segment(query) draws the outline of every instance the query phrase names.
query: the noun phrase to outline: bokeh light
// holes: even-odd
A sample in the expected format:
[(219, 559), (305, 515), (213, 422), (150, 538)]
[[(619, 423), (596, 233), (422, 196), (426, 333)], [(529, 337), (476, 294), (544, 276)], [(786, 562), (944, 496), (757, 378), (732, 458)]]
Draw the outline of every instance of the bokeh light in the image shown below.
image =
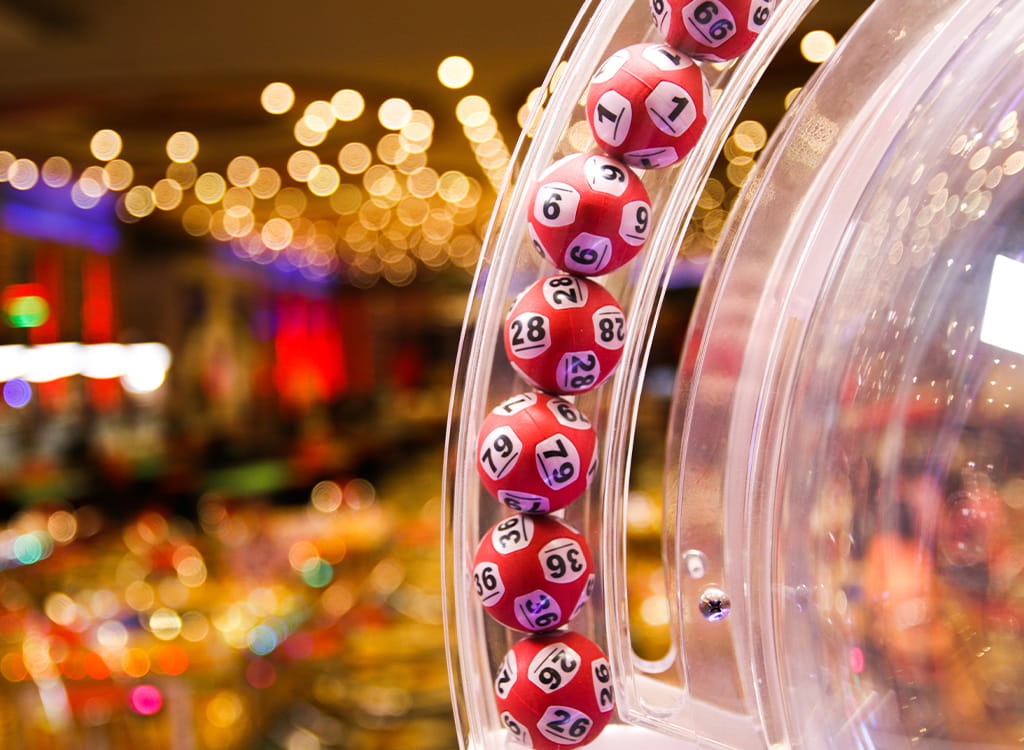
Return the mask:
[(166, 144), (166, 152), (168, 157), (172, 162), (183, 163), (191, 161), (197, 157), (199, 150), (199, 142), (197, 137), (193, 133), (186, 131), (178, 131), (170, 136)]
[(378, 119), (381, 125), (390, 130), (399, 130), (410, 121), (412, 114), (412, 108), (408, 101), (398, 97), (394, 97), (385, 100), (380, 106), (378, 110)]
[(820, 63), (826, 60), (832, 53), (836, 46), (836, 40), (828, 31), (822, 30), (815, 30), (807, 33), (801, 40), (800, 45), (801, 53), (806, 60), (815, 63)]
[(4, 383), (2, 391), (4, 401), (8, 406), (18, 409), (25, 407), (31, 402), (32, 396), (32, 387), (27, 381), (21, 378), (15, 378)]
[(50, 156), (43, 164), (41, 170), (42, 181), (48, 186), (54, 188), (64, 187), (70, 181), (72, 172), (72, 168), (70, 162), (66, 158), (58, 156)]
[(472, 81), (474, 73), (473, 65), (464, 57), (455, 55), (447, 57), (439, 64), (437, 72), (438, 78), (442, 85), (451, 89), (463, 88)]
[(282, 82), (273, 82), (264, 87), (260, 96), (260, 103), (264, 110), (271, 114), (282, 114), (288, 112), (294, 104), (295, 100), (295, 92), (289, 84)]
[(358, 91), (351, 89), (342, 89), (335, 93), (331, 98), (330, 103), (335, 116), (340, 121), (349, 122), (358, 119), (363, 113), (365, 106), (365, 102), (363, 97)]
[(95, 158), (102, 161), (108, 161), (115, 158), (120, 154), (122, 147), (122, 139), (119, 133), (110, 129), (103, 129), (96, 132), (92, 137), (90, 141), (90, 151)]
[(153, 685), (145, 684), (141, 684), (132, 688), (129, 693), (129, 704), (134, 711), (142, 715), (147, 716), (153, 715), (157, 713), (162, 709), (164, 700), (161, 691)]

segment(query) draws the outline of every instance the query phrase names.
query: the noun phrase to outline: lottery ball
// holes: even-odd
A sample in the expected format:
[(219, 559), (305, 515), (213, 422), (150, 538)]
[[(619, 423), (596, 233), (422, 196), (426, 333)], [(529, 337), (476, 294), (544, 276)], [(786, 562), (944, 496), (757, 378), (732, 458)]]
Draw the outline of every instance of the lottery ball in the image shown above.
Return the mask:
[(542, 393), (528, 392), (511, 397), (493, 409), (484, 420), (478, 441), (477, 464), (481, 479), (489, 492), (508, 507), (518, 512), (545, 513), (563, 508), (581, 496), (590, 484), (596, 464), (596, 433), (588, 418), (575, 406), (563, 398)]
[(529, 637), (517, 643), (508, 651), (499, 668), (494, 685), (497, 707), (502, 723), (519, 743), (541, 750), (554, 750), (585, 745), (596, 739), (611, 717), (615, 703), (608, 660), (600, 648), (585, 636), (571, 631)]
[(553, 516), (516, 514), (501, 521), (491, 528), (480, 541), (474, 558), (473, 583), (481, 602), (488, 613), (507, 628), (528, 632), (540, 632), (557, 628), (568, 622), (589, 599), (595, 579), (593, 559), (587, 542), (577, 530)]
[(542, 174), (529, 195), (528, 227), (533, 244), (553, 265), (566, 272), (589, 276), (610, 273), (634, 258), (648, 238), (651, 220), (650, 200), (641, 179), (627, 166), (602, 154), (588, 153), (570, 155), (557, 162)]
[(534, 387), (551, 393), (570, 394), (588, 391), (598, 386), (611, 375), (621, 356), (624, 339), (625, 318), (621, 307), (612, 294), (595, 281), (579, 276), (558, 274), (541, 279), (529, 287), (516, 301), (506, 319), (504, 329), (504, 345), (510, 364)]
[(693, 149), (706, 125), (706, 119), (711, 107), (710, 91), (701, 70), (690, 58), (667, 45), (643, 43), (623, 48), (607, 59), (591, 79), (586, 98), (586, 113), (591, 130), (599, 146), (607, 153), (635, 168), (662, 168), (678, 163)]
[(715, 61), (732, 60), (747, 51), (762, 31), (775, 9), (776, 0), (650, 0), (652, 14), (656, 25), (662, 36), (670, 46), (694, 58)]

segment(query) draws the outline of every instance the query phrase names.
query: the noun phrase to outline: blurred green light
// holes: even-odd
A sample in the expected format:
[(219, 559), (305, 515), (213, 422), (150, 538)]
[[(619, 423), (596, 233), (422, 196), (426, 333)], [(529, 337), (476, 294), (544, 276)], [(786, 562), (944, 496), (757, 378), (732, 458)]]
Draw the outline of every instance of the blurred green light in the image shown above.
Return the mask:
[(35, 534), (24, 534), (19, 536), (14, 540), (13, 547), (14, 555), (18, 562), (24, 565), (33, 564), (40, 561), (44, 555), (44, 547), (40, 539)]
[(315, 558), (306, 563), (303, 567), (301, 575), (307, 585), (317, 588), (321, 588), (327, 586), (333, 579), (334, 572), (331, 565), (321, 558)]
[(27, 295), (10, 298), (5, 305), (5, 312), (10, 326), (18, 328), (30, 328), (39, 326), (46, 322), (49, 316), (49, 305), (45, 299), (37, 295)]

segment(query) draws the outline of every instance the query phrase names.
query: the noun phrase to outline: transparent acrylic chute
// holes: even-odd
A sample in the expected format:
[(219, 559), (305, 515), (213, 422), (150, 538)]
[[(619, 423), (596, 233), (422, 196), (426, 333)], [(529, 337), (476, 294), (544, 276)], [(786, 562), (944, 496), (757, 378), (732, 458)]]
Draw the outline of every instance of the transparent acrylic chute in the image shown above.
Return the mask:
[[(679, 166), (642, 173), (655, 213), (655, 228), (641, 256), (601, 281), (620, 301), (630, 322), (622, 360), (611, 381), (574, 399), (599, 430), (599, 470), (589, 492), (564, 512), (591, 544), (600, 572), (596, 595), (570, 627), (594, 639), (610, 656), (617, 699), (617, 717), (591, 747), (610, 748), (641, 741), (649, 748), (1003, 747), (1024, 736), (1024, 633), (1024, 442), (1018, 439), (1024, 408), (1024, 335), (1016, 333), (1024, 313), (1023, 170), (1018, 117), (1024, 90), (1024, 5), (1007, 1), (876, 0), (798, 97), (750, 177), (706, 271), (680, 359), (664, 458), (665, 514), (662, 538), (673, 646), (663, 658), (649, 663), (633, 654), (626, 606), (629, 559), (625, 535), (629, 471), (648, 355), (671, 271), (695, 202), (746, 99), (770, 61), (813, 3), (784, 0), (754, 48), (732, 65), (703, 65), (717, 103), (699, 145)], [(452, 398), (445, 480), (444, 550), (446, 627), (456, 719), (463, 748), (513, 747), (496, 714), (492, 697), (494, 672), (505, 651), (521, 636), (492, 622), (477, 603), (469, 578), (473, 551), (484, 530), (507, 513), (479, 485), (473, 448), (487, 410), (524, 388), (499, 346), (504, 316), (517, 294), (550, 270), (533, 250), (525, 226), (524, 195), (540, 172), (560, 157), (587, 148), (581, 100), (594, 70), (615, 49), (641, 41), (658, 41), (647, 1), (585, 4), (547, 78), (545, 98), (524, 131), (490, 225), (469, 303)], [(709, 590), (728, 596), (728, 618), (701, 616), (701, 605), (721, 606)]]

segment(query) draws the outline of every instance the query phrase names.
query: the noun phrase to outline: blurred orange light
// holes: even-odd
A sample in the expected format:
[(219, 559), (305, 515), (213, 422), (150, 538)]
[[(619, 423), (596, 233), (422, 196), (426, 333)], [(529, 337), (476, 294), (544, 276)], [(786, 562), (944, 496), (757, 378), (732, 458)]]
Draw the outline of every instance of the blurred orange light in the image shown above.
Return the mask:
[(175, 676), (182, 674), (188, 669), (189, 663), (189, 658), (187, 653), (184, 649), (176, 645), (170, 644), (161, 647), (157, 652), (156, 657), (157, 666), (159, 670), (168, 675)]
[(150, 671), (151, 665), (150, 657), (146, 651), (141, 648), (134, 647), (127, 649), (122, 657), (121, 666), (124, 672), (131, 677), (143, 677)]
[(109, 678), (111, 674), (109, 667), (103, 659), (97, 654), (93, 652), (89, 652), (85, 656), (83, 660), (84, 669), (88, 676), (95, 680), (103, 680)]

